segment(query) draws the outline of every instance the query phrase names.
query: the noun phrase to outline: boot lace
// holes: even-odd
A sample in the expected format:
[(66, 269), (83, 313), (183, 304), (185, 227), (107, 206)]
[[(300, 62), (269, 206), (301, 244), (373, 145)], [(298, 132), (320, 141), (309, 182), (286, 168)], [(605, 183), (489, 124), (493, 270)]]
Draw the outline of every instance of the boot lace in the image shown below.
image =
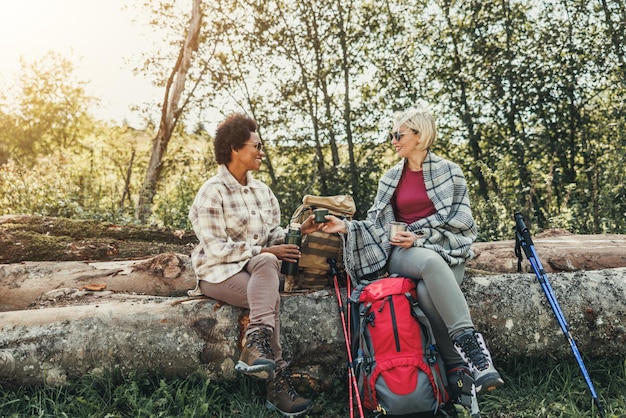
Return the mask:
[(484, 352), (476, 336), (472, 334), (463, 339), (459, 344), (462, 350), (477, 369), (482, 370), (488, 368), (489, 364), (487, 357)]
[(273, 358), (273, 352), (270, 343), (270, 331), (264, 328), (257, 331), (251, 333), (248, 339), (248, 347), (255, 347), (264, 357), (269, 358)]
[(295, 389), (290, 370), (284, 368), (278, 372), (276, 378), (276, 390), (285, 392), (289, 397), (292, 401), (299, 396), (299, 395)]

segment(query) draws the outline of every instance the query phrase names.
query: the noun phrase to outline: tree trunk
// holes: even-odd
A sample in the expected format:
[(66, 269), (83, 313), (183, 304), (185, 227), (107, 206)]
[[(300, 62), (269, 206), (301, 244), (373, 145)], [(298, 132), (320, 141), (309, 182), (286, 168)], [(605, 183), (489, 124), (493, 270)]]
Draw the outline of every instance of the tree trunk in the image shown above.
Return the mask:
[[(597, 270), (620, 267), (626, 267), (626, 235), (612, 234), (579, 235), (571, 234), (563, 230), (548, 230), (533, 237), (534, 246), (538, 256), (546, 272), (562, 272), (584, 270)], [(475, 257), (466, 264), (468, 268), (491, 272), (517, 272), (518, 260), (515, 254), (515, 240), (474, 243), (472, 247), (475, 253)], [(531, 267), (525, 256), (523, 256), (522, 271), (532, 272)]]
[[(189, 256), (175, 253), (163, 253), (153, 257), (135, 260), (100, 262), (28, 262), (0, 265), (0, 311), (27, 309), (31, 305), (42, 304), (39, 298), (49, 292), (65, 288), (81, 289), (91, 285), (104, 285), (106, 290), (121, 293), (133, 293), (160, 296), (181, 296), (195, 286), (195, 276), (191, 268)], [(562, 235), (554, 236), (555, 230), (550, 234), (541, 234), (534, 240), (536, 251), (547, 273), (566, 271), (597, 270), (626, 266), (626, 236), (618, 235)], [(475, 258), (468, 263), (468, 272), (513, 273), (517, 271), (517, 258), (514, 252), (515, 241), (474, 243)], [(15, 243), (13, 254), (28, 247), (27, 242)], [(533, 273), (530, 265), (525, 258), (522, 264), (522, 272)], [(22, 255), (31, 252), (23, 250)], [(125, 246), (129, 241), (121, 241)], [(69, 244), (68, 248), (78, 248)]]
[(158, 132), (153, 142), (151, 154), (145, 178), (139, 194), (135, 217), (142, 223), (146, 224), (152, 212), (152, 204), (162, 169), (163, 159), (171, 136), (184, 107), (184, 103), (178, 107), (183, 92), (187, 75), (191, 65), (193, 55), (198, 49), (202, 17), (201, 6), (202, 0), (193, 0), (191, 17), (186, 37), (181, 47), (178, 59), (166, 84), (166, 90), (162, 107), (161, 119)]
[[(206, 299), (170, 298), (73, 291), (75, 296), (71, 306), (51, 306), (43, 308), (0, 313), (0, 384), (60, 384), (87, 373), (95, 373), (105, 368), (117, 368), (121, 370), (143, 370), (157, 367), (172, 375), (185, 375), (193, 371), (203, 371), (212, 376), (231, 377), (240, 352), (242, 334), (247, 320), (247, 311)], [(550, 356), (556, 358), (571, 358), (571, 351), (533, 274), (500, 274), (467, 277), (463, 285), (477, 330), (483, 331), (496, 362), (512, 356)], [(584, 356), (623, 356), (626, 352), (626, 332), (622, 317), (626, 307), (626, 268), (599, 271), (553, 274), (550, 278), (554, 291), (580, 350)], [(293, 368), (307, 377), (317, 390), (327, 390), (334, 379), (345, 370), (346, 355), (336, 299), (331, 290), (284, 295), (281, 308), (282, 338), (286, 358), (292, 359)], [(73, 292), (67, 291), (59, 302), (66, 305)]]

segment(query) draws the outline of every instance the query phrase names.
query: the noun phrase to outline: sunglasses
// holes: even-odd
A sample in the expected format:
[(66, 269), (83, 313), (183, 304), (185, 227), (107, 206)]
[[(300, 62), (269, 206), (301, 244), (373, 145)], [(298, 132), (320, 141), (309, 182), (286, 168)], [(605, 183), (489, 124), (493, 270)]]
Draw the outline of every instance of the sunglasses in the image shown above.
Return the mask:
[(258, 150), (256, 151), (262, 152), (264, 148), (263, 144), (261, 142), (257, 142), (255, 143), (245, 143), (242, 145), (247, 145), (255, 147)]
[(396, 141), (400, 141), (402, 137), (411, 133), (416, 134), (420, 132), (415, 130), (411, 129), (408, 131), (401, 133), (399, 131), (395, 131), (390, 133), (389, 134), (388, 140), (391, 141), (395, 140)]

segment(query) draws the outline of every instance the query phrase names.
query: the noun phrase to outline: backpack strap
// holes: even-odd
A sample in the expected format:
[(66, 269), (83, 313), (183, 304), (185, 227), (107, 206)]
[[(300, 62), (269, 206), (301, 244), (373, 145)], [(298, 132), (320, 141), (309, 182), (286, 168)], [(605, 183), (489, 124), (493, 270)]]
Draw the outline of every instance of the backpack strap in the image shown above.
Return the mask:
[(428, 348), (437, 344), (432, 331), (432, 327), (429, 320), (426, 315), (421, 308), (418, 301), (410, 292), (406, 292), (405, 295), (409, 300), (411, 304), (412, 310), (412, 315), (425, 327), (427, 331), (426, 333), (428, 338), (427, 344)]
[(406, 292), (405, 295), (410, 302), (412, 307), (411, 312), (414, 317), (419, 321), (424, 330), (423, 334), (428, 339), (425, 344), (425, 351), (424, 353), (426, 360), (428, 366), (431, 370), (434, 382), (433, 387), (436, 397), (440, 402), (445, 403), (447, 400), (447, 394), (439, 389), (447, 386), (447, 382), (445, 375), (442, 371), (440, 366), (443, 365), (443, 360), (438, 356), (438, 352), (436, 348), (436, 343), (431, 324), (429, 320), (419, 305), (418, 301), (410, 292)]
[[(355, 329), (352, 335), (356, 336), (353, 347), (356, 348), (356, 355), (354, 359), (354, 363), (355, 376), (358, 382), (362, 379), (367, 379), (371, 373), (371, 369), (374, 361), (372, 347), (370, 347), (366, 338), (364, 337), (363, 332), (366, 328), (367, 323), (372, 321), (371, 303), (366, 304), (357, 302), (353, 305), (359, 307), (359, 318)], [(362, 400), (364, 395), (365, 386), (369, 388), (368, 393), (369, 399), (376, 399), (376, 395), (374, 386), (370, 384), (369, 385), (360, 385), (361, 389), (359, 394)], [(360, 296), (360, 289), (354, 289)], [(358, 295), (356, 300), (358, 301)], [(349, 299), (352, 301), (352, 297)]]
[[(360, 344), (359, 345), (363, 355), (364, 367), (369, 369), (372, 365), (373, 361), (373, 352), (372, 347), (369, 346), (367, 339), (362, 337), (362, 332), (366, 327), (366, 325), (374, 320), (374, 313), (370, 312), (371, 304), (370, 302), (362, 307), (360, 314), (359, 330), (362, 331), (359, 335)], [(369, 374), (369, 371), (366, 372)]]

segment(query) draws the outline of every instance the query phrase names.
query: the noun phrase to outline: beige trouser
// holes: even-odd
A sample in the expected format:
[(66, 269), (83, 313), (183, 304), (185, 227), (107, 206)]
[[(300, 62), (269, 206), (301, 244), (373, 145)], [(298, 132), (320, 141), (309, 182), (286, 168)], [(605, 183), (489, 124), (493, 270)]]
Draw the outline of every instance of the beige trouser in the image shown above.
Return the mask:
[(200, 287), (203, 294), (214, 299), (242, 308), (250, 309), (249, 324), (246, 330), (246, 335), (262, 327), (268, 327), (272, 332), (271, 346), (274, 356), (274, 360), (278, 368), (282, 368), (286, 364), (282, 357), (282, 349), (280, 345), (280, 308), (279, 275), (280, 262), (275, 255), (268, 253), (261, 253), (251, 258), (243, 270), (220, 283), (211, 283), (201, 280)]

